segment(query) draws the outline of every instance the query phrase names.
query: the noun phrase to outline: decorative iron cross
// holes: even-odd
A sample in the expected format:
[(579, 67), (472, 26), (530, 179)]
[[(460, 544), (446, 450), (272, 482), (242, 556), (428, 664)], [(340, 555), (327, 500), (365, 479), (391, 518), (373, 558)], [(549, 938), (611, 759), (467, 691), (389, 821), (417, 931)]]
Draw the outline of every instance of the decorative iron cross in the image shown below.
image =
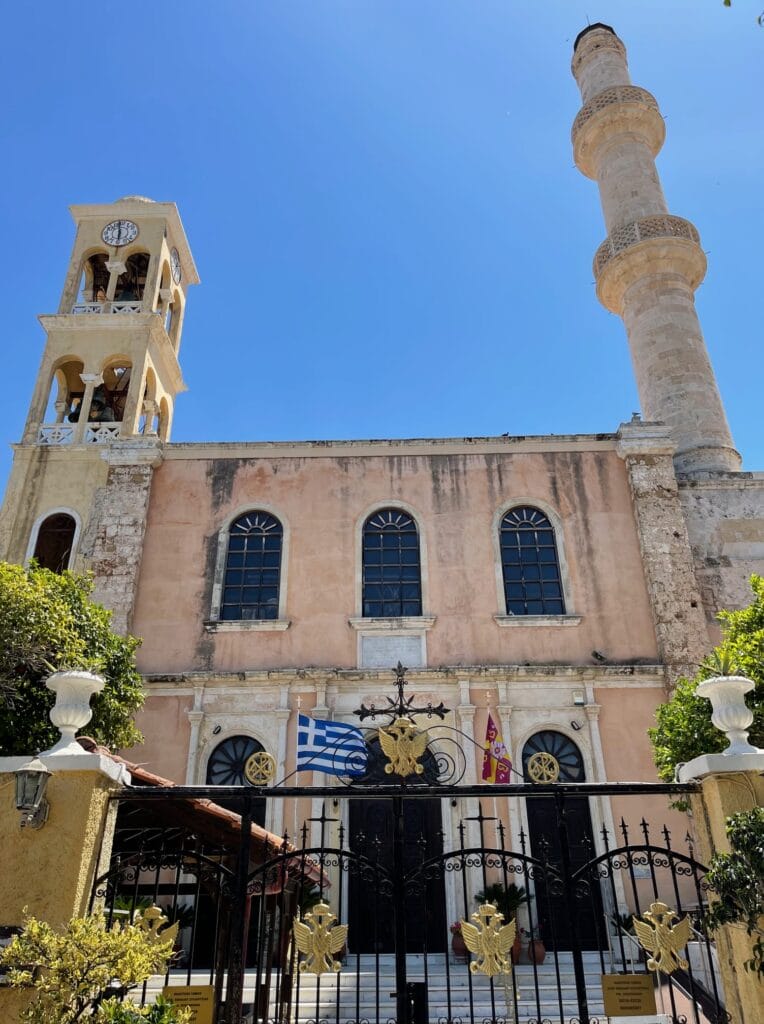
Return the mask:
[(384, 697), (388, 706), (379, 709), (373, 703), (368, 708), (363, 704), (353, 713), (362, 721), (368, 718), (375, 720), (378, 715), (389, 715), (392, 722), (398, 719), (411, 717), (417, 715), (425, 715), (429, 718), (436, 717), (444, 719), (450, 709), (446, 708), (442, 701), (438, 706), (434, 706), (431, 701), (423, 708), (413, 706), (414, 696), (405, 697), (404, 688), (409, 684), (404, 675), (408, 670), (399, 662), (393, 671), (396, 680), (397, 698)]

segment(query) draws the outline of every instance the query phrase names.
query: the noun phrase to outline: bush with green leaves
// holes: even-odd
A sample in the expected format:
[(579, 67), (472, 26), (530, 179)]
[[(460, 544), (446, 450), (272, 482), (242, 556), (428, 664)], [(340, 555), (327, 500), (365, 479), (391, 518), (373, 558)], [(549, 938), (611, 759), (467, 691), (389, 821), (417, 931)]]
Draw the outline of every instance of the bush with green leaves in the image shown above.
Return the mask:
[(713, 854), (705, 880), (717, 897), (706, 914), (705, 923), (711, 930), (727, 924), (742, 925), (753, 940), (751, 959), (744, 963), (747, 970), (756, 971), (760, 977), (764, 977), (764, 858), (764, 808), (758, 807), (752, 810), (740, 812), (727, 819), (726, 829), (731, 848), (731, 853)]
[(145, 700), (142, 681), (135, 667), (135, 653), (140, 641), (132, 637), (121, 637), (111, 630), (111, 613), (91, 600), (92, 578), (67, 572), (60, 574), (33, 565), (28, 568), (0, 562), (0, 756), (23, 755), (50, 748), (60, 736), (47, 717), (55, 698), (44, 682), (53, 671), (79, 668), (97, 672), (105, 678), (105, 688), (92, 699), (93, 717), (87, 730), (97, 741), (111, 748), (127, 748), (143, 740), (134, 723), (134, 714)]
[(661, 778), (669, 781), (673, 779), (676, 766), (703, 754), (720, 752), (727, 747), (727, 738), (711, 724), (711, 703), (695, 693), (700, 682), (713, 676), (736, 674), (746, 676), (755, 682), (755, 688), (747, 697), (747, 702), (755, 716), (750, 732), (750, 742), (764, 748), (764, 578), (755, 575), (750, 579), (754, 600), (748, 607), (738, 611), (722, 611), (719, 615), (723, 636), (722, 642), (702, 664), (693, 679), (680, 679), (670, 701), (659, 706), (656, 711), (657, 726), (649, 731), (655, 761)]
[(96, 1019), (99, 1024), (183, 1024), (191, 1019), (191, 1011), (174, 1007), (172, 1002), (160, 994), (154, 1004), (143, 1008), (138, 1008), (131, 1004), (112, 999), (105, 1001), (99, 1009)]
[(0, 955), (0, 963), (8, 972), (8, 982), (14, 987), (34, 989), (33, 1001), (22, 1012), (21, 1019), (28, 1024), (72, 1024), (89, 1019), (124, 1024), (148, 1020), (158, 1024), (184, 1024), (190, 1019), (186, 1011), (161, 1004), (152, 1017), (129, 1002), (118, 1005), (115, 1000), (103, 1000), (115, 983), (128, 990), (165, 971), (173, 952), (174, 932), (163, 940), (163, 933), (154, 931), (139, 918), (133, 923), (116, 922), (109, 928), (104, 914), (98, 913), (80, 918), (74, 918), (59, 931), (32, 916), (26, 920), (22, 933), (14, 938)]

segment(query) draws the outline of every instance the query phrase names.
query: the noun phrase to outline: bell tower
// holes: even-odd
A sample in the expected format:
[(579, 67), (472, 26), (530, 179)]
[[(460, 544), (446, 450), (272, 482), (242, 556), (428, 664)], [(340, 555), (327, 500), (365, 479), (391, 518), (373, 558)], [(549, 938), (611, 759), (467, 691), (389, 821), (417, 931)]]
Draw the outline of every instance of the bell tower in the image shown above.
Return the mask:
[(608, 235), (595, 254), (594, 267), (598, 299), (606, 308), (624, 319), (642, 407), (647, 420), (661, 421), (670, 428), (676, 447), (674, 460), (677, 471), (738, 471), (740, 466), (702, 334), (694, 302), (694, 292), (705, 276), (706, 261), (696, 228), (688, 221), (669, 213), (654, 161), (665, 140), (665, 125), (656, 101), (649, 92), (630, 83), (625, 47), (611, 27), (597, 23), (580, 32), (574, 46), (572, 70), (581, 91), (583, 105), (574, 121), (572, 135), (575, 162), (583, 174), (597, 181)]
[(112, 204), (71, 207), (77, 233), (57, 314), (39, 317), (48, 338), (22, 442), (56, 447), (97, 444), (139, 437), (169, 440), (176, 395), (184, 389), (178, 358), (188, 286), (199, 281), (176, 206), (130, 195)]
[(91, 569), (95, 579), (94, 597), (113, 610), (115, 629), (128, 630), (137, 580), (153, 471), (161, 463), (163, 446), (170, 438), (176, 396), (185, 389), (178, 358), (188, 288), (199, 280), (176, 205), (130, 195), (114, 203), (71, 207), (77, 231), (57, 313), (38, 317), (47, 337), (21, 443), (14, 446), (14, 462), (0, 521), (0, 557), (18, 563), (34, 557), (49, 568)]

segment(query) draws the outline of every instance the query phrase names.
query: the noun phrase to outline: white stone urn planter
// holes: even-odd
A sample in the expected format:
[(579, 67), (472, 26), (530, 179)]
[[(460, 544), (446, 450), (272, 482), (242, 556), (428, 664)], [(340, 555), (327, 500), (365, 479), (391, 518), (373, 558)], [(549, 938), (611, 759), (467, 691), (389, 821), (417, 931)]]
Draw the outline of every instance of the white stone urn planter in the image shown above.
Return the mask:
[(76, 741), (76, 733), (92, 719), (91, 696), (103, 690), (105, 682), (101, 677), (91, 672), (78, 670), (56, 672), (49, 677), (46, 684), (56, 695), (56, 701), (50, 712), (50, 720), (61, 731), (61, 738), (50, 750), (43, 752), (47, 755), (86, 755), (86, 751)]
[(726, 734), (730, 744), (723, 752), (724, 756), (761, 752), (748, 742), (748, 731), (753, 721), (753, 713), (745, 702), (744, 695), (755, 688), (754, 682), (748, 678), (737, 676), (718, 676), (706, 680), (697, 685), (696, 694), (707, 699), (712, 703), (712, 724)]

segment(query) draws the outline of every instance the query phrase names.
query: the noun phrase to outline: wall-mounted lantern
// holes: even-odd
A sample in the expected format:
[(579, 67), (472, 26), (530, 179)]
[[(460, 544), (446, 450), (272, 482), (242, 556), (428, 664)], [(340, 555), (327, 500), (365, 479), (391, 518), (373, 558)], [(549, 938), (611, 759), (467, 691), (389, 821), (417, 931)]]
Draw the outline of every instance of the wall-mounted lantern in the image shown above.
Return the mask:
[(21, 828), (28, 827), (35, 829), (41, 828), (47, 820), (49, 812), (49, 806), (45, 796), (45, 792), (49, 779), (52, 774), (45, 766), (39, 758), (35, 757), (32, 761), (21, 767), (15, 773), (16, 807), (22, 814), (20, 824)]

